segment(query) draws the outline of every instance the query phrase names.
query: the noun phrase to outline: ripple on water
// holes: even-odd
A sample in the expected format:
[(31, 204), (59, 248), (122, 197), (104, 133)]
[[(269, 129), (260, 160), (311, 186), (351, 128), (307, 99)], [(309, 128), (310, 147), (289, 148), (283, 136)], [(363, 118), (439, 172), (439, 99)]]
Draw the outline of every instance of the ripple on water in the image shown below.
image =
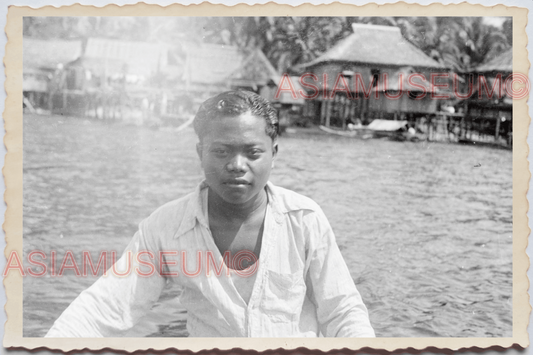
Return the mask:
[[(323, 136), (310, 138), (280, 137), (280, 151), (271, 178), (273, 182), (311, 197), (320, 204), (330, 221), (347, 264), (366, 304), (378, 336), (399, 337), (506, 337), (512, 334), (512, 158), (509, 151), (423, 142), (418, 144), (373, 140), (365, 141)], [(38, 249), (46, 252), (72, 250), (76, 256), (89, 249), (95, 261), (101, 250), (123, 250), (135, 231), (139, 222), (159, 206), (192, 190), (201, 179), (202, 174), (195, 152), (196, 139), (191, 129), (177, 133), (66, 117), (24, 115), (24, 134), (24, 150), (24, 252)], [(24, 336), (43, 336), (56, 318), (80, 292), (95, 281), (94, 277), (82, 278), (69, 275), (62, 277), (24, 278)], [(178, 287), (168, 286), (152, 310), (130, 334), (134, 336), (187, 336), (185, 325), (186, 314), (175, 297), (181, 293)]]

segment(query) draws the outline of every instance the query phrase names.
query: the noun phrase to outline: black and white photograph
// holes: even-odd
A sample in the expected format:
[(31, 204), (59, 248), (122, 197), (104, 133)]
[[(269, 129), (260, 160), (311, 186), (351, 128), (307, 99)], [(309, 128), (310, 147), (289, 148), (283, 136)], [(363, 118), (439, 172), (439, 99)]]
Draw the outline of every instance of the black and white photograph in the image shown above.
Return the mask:
[(513, 101), (529, 96), (527, 75), (513, 72), (513, 16), (355, 16), (223, 16), (24, 16), (22, 23), (23, 196), (22, 253), (9, 253), (5, 272), (22, 274), (22, 336), (32, 338), (112, 337), (141, 338), (229, 337), (274, 338), (513, 338), (513, 118)]

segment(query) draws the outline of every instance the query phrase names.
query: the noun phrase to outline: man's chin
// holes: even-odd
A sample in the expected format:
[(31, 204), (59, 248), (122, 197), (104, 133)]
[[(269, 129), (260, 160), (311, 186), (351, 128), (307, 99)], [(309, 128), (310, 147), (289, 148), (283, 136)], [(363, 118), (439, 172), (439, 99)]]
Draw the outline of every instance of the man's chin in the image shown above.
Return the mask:
[(218, 188), (211, 190), (221, 199), (225, 201), (226, 203), (234, 205), (242, 205), (250, 202), (260, 191), (256, 191), (253, 185), (249, 184), (235, 185), (229, 185), (224, 184), (217, 186)]
[(246, 203), (252, 198), (247, 194), (225, 193), (222, 197), (222, 199), (226, 202), (230, 204), (237, 205), (241, 205)]
[(251, 196), (250, 191), (250, 186), (233, 186), (229, 187), (224, 185), (217, 189), (211, 189), (219, 198), (227, 203), (237, 205), (243, 204), (250, 200)]

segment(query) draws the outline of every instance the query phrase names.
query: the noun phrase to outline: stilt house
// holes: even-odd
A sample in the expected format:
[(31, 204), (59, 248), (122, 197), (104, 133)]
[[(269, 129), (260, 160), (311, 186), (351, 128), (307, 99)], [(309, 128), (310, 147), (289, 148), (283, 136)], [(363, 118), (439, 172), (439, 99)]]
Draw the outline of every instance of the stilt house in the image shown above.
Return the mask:
[(147, 96), (146, 88), (150, 85), (148, 81), (169, 68), (168, 57), (168, 46), (161, 44), (98, 38), (88, 38), (83, 53), (74, 60), (66, 64), (63, 73), (57, 78), (58, 84), (51, 94), (53, 98), (52, 111), (75, 115), (93, 115), (106, 118), (115, 118), (121, 116), (123, 107), (141, 102)]
[[(483, 139), (493, 135), (495, 142), (501, 141), (509, 145), (512, 143), (512, 99), (507, 92), (505, 87), (507, 78), (512, 74), (512, 49), (509, 49), (498, 56), (480, 65), (476, 70), (474, 83), (475, 89), (472, 96), (466, 102), (467, 106), (466, 125), (466, 139), (476, 140)], [(473, 133), (479, 137), (472, 137)]]
[(315, 99), (308, 101), (310, 118), (318, 124), (345, 127), (348, 122), (367, 124), (375, 118), (386, 119), (414, 119), (418, 116), (434, 113), (438, 110), (438, 102), (432, 95), (437, 94), (437, 89), (431, 82), (431, 73), (445, 71), (444, 67), (436, 61), (429, 57), (403, 37), (398, 27), (353, 24), (353, 33), (339, 42), (328, 51), (313, 61), (295, 68), (300, 74), (311, 73), (315, 75), (316, 82), (309, 75), (303, 82), (315, 85), (317, 94)]
[[(260, 49), (244, 50), (234, 46), (215, 44), (193, 44), (185, 48), (186, 58), (185, 63), (183, 92), (192, 98), (198, 104), (208, 97), (225, 90), (236, 89), (242, 89), (256, 92), (272, 102), (277, 109), (282, 120), (286, 120), (285, 124), (290, 124), (291, 117), (300, 113), (304, 103), (303, 97), (294, 99), (290, 93), (282, 92), (276, 96), (282, 77), (275, 69)], [(298, 83), (296, 89), (301, 89)]]
[(49, 92), (54, 90), (55, 80), (54, 82), (55, 75), (65, 64), (74, 60), (80, 56), (82, 52), (82, 41), (76, 40), (72, 41), (62, 40), (45, 40), (28, 37), (23, 37), (23, 92), (26, 105), (37, 108), (46, 109), (49, 105)]

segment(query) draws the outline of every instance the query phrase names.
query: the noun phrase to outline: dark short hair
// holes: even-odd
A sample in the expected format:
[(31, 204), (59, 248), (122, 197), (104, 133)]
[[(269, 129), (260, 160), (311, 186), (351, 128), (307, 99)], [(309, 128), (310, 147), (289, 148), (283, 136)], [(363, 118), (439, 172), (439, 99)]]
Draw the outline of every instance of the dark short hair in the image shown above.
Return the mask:
[(205, 127), (214, 119), (220, 118), (224, 116), (237, 116), (245, 113), (249, 113), (265, 120), (266, 124), (266, 134), (275, 140), (278, 135), (278, 119), (276, 110), (272, 106), (269, 101), (257, 94), (249, 91), (240, 90), (236, 91), (230, 91), (224, 92), (206, 100), (200, 107), (193, 121), (193, 126), (196, 133), (201, 140), (204, 133)]

